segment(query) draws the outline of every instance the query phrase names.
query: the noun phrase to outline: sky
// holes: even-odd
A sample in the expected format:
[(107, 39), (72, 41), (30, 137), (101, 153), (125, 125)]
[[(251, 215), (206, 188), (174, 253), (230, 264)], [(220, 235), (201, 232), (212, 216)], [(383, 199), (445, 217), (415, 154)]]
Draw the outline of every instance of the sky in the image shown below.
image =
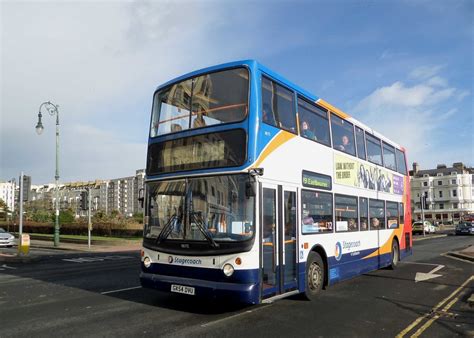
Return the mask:
[(474, 167), (473, 99), (474, 27), (474, 2), (461, 0), (359, 1), (348, 0), (316, 1), (92, 1), (0, 1), (0, 181), (18, 177), (21, 171), (32, 177), (33, 185), (54, 182), (55, 160), (55, 118), (43, 111), (44, 132), (40, 137), (35, 133), (39, 104), (49, 100), (59, 105), (60, 131), (60, 181), (65, 182), (126, 177), (145, 167), (146, 147), (153, 93), (158, 85), (190, 71), (221, 63), (244, 59), (255, 59), (315, 95), (324, 99), (407, 149), (409, 167), (414, 160), (424, 169), (460, 161)]

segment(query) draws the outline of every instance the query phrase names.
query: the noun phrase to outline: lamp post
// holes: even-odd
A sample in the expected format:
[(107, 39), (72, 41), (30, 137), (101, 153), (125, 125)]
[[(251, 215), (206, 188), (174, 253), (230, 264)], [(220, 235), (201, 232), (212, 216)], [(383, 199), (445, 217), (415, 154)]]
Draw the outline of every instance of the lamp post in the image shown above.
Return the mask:
[(59, 177), (59, 110), (59, 106), (48, 101), (43, 103), (39, 106), (38, 121), (36, 128), (37, 135), (41, 135), (44, 129), (42, 122), (42, 115), (41, 111), (44, 106), (48, 113), (52, 116), (56, 115), (56, 161), (55, 182), (56, 186), (55, 193), (55, 216), (54, 239), (54, 245), (55, 247), (59, 246), (59, 187), (58, 183)]

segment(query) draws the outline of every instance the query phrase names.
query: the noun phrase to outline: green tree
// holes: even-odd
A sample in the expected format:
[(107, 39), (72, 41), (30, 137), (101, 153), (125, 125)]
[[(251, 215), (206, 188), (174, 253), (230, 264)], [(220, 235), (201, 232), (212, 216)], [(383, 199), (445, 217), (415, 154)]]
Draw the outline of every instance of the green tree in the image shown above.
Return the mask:
[(138, 223), (142, 224), (143, 222), (143, 213), (139, 212), (134, 214), (133, 215), (133, 219)]
[(0, 199), (0, 219), (2, 219), (6, 220), (7, 218), (7, 216), (10, 211), (5, 201), (2, 200), (4, 199)]
[(97, 210), (92, 216), (92, 220), (93, 222), (97, 222), (106, 221), (107, 220), (107, 216), (103, 210)]
[[(66, 210), (61, 210), (59, 214), (59, 220), (60, 224), (72, 223), (75, 221), (74, 212), (68, 209)], [(53, 212), (51, 219), (52, 219), (52, 221), (55, 221), (55, 216)]]
[(121, 213), (117, 210), (112, 210), (110, 214), (110, 216), (111, 218), (116, 220), (117, 219), (121, 219), (122, 217)]
[(38, 222), (44, 223), (48, 222), (52, 219), (54, 219), (54, 215), (50, 212), (46, 210), (35, 210), (37, 211), (33, 211), (31, 218), (33, 221)]

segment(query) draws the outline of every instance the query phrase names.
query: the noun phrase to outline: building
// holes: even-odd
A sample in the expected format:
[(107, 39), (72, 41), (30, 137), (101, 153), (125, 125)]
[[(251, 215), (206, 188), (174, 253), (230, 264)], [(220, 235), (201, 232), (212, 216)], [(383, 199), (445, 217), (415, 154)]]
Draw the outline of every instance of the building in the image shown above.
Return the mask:
[(118, 210), (123, 216), (130, 217), (136, 213), (143, 213), (143, 209), (138, 200), (139, 191), (144, 187), (144, 177), (145, 175), (144, 170), (137, 170), (135, 176), (113, 179), (108, 182), (107, 193), (107, 201), (108, 203), (107, 210)]
[(457, 223), (463, 216), (474, 212), (474, 168), (466, 167), (462, 162), (454, 163), (452, 167), (448, 167), (443, 164), (439, 164), (436, 169), (420, 170), (419, 165), (415, 162), (413, 165), (413, 169), (410, 173), (411, 187), (411, 202), (413, 219), (418, 220), (422, 219), (421, 203), (420, 196), (426, 196), (426, 208), (424, 212), (425, 219), (434, 222), (452, 222)]
[(6, 204), (9, 211), (13, 213), (15, 210), (15, 198), (16, 182), (13, 180), (6, 182), (0, 182), (0, 199), (2, 199)]
[[(144, 186), (144, 181), (145, 171), (142, 169), (136, 171), (135, 176), (106, 180), (100, 180), (84, 182), (70, 182), (59, 185), (59, 202), (61, 210), (69, 209), (75, 212), (76, 217), (87, 216), (87, 210), (82, 210), (80, 206), (81, 192), (88, 191), (91, 197), (91, 209), (93, 214), (100, 210), (109, 215), (114, 209), (126, 217), (130, 217), (137, 213), (143, 213), (143, 209), (138, 200), (139, 192)], [(55, 184), (47, 184), (43, 185), (33, 185), (31, 191), (31, 202), (34, 203), (42, 202), (41, 207), (54, 210), (56, 198)]]

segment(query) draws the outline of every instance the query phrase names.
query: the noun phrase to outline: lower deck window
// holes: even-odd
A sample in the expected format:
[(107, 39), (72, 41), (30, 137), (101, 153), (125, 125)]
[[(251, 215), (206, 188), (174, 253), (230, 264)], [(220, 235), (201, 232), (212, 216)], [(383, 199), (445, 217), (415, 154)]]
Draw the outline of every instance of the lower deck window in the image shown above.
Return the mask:
[(396, 202), (391, 202), (387, 201), (386, 203), (387, 215), (387, 228), (390, 229), (395, 229), (399, 227), (399, 216), (398, 203)]
[(335, 208), (336, 228), (336, 232), (342, 232), (357, 231), (358, 229), (357, 218), (358, 220), (358, 214), (357, 197), (339, 195), (335, 195)]
[(332, 195), (333, 194), (315, 191), (303, 190), (301, 194), (302, 208), (302, 230), (303, 234), (320, 233), (326, 233), (333, 232), (333, 206)]
[(385, 214), (384, 201), (380, 200), (369, 199), (369, 206), (370, 226), (370, 230), (386, 229), (385, 228)]

